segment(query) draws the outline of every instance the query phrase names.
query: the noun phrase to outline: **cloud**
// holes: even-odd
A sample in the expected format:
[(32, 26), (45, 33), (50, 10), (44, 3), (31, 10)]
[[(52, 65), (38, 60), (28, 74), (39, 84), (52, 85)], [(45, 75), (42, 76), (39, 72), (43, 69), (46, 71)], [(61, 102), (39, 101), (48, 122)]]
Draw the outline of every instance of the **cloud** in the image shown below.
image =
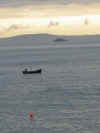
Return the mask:
[(20, 26), (14, 24), (10, 26), (7, 30), (9, 31), (14, 30), (18, 30), (16, 29), (20, 28)]
[(59, 24), (59, 22), (51, 21), (50, 21), (48, 25), (48, 28), (58, 26)]
[(0, 7), (14, 7), (12, 6), (18, 7), (27, 5), (31, 5), (34, 4), (32, 5), (36, 4), (35, 5), (50, 4), (55, 4), (59, 5), (68, 4), (74, 4), (72, 3), (77, 4), (87, 4), (96, 3), (100, 3), (100, 0), (94, 0), (96, 1), (92, 0), (0, 0)]
[(11, 7), (7, 8), (9, 7), (5, 8), (7, 7), (3, 8), (0, 8), (0, 19), (15, 18), (28, 18), (26, 19), (31, 18), (38, 18), (43, 17), (41, 18), (49, 17), (66, 16), (82, 15), (91, 14), (100, 14), (100, 4), (93, 4), (87, 5), (89, 4), (84, 5), (80, 4), (71, 4), (67, 5), (66, 4), (62, 5), (55, 5), (57, 6), (53, 5), (33, 5), (29, 6), (29, 5), (21, 7), (18, 7), (14, 8), (16, 7), (10, 8)]
[[(47, 33), (45, 32), (52, 33), (57, 33), (58, 35), (58, 32), (62, 34), (67, 34), (69, 34), (76, 30), (72, 30), (74, 31), (67, 30), (67, 33), (66, 32), (65, 28), (60, 27), (64, 24), (61, 24), (58, 20), (59, 17), (76, 16), (95, 15), (100, 14), (100, 2), (97, 0), (95, 0), (95, 3), (93, 3), (93, 0), (53, 0), (49, 1), (49, 0), (26, 0), (4, 0), (0, 0), (0, 6), (6, 5), (4, 6), (6, 7), (0, 7), (0, 37), (1, 35), (1, 29), (2, 31), (2, 36), (13, 36), (14, 34), (37, 33)], [(86, 31), (82, 32), (80, 31), (82, 34), (86, 32)], [(75, 25), (75, 23), (73, 23), (73, 25), (71, 27)], [(51, 30), (55, 30), (56, 28), (56, 32)], [(47, 26), (46, 28), (42, 26)], [(46, 20), (46, 25), (45, 22), (45, 18)], [(59, 31), (58, 28), (61, 28)], [(14, 4), (14, 6), (10, 6)], [(41, 20), (42, 18), (43, 20), (43, 21)], [(70, 23), (72, 22), (71, 20)], [(98, 29), (100, 28), (95, 28)], [(35, 26), (34, 24), (35, 22)]]
[[(47, 19), (49, 18), (41, 19), (41, 18), (34, 21), (34, 19), (30, 19), (28, 22), (28, 20), (23, 18), (24, 19), (8, 19), (10, 20), (4, 19), (1, 24), (1, 20), (0, 22), (0, 37), (6, 37), (18, 35), (29, 34), (46, 33), (51, 34), (68, 35), (75, 35), (92, 34), (100, 34), (100, 29), (99, 31), (100, 23), (100, 15), (92, 15), (94, 16), (88, 15), (90, 16), (76, 16), (62, 17), (58, 19), (57, 18)], [(84, 23), (85, 20), (86, 21), (87, 18), (89, 24), (85, 23), (87, 22)], [(48, 24), (50, 24), (50, 28), (48, 28)]]

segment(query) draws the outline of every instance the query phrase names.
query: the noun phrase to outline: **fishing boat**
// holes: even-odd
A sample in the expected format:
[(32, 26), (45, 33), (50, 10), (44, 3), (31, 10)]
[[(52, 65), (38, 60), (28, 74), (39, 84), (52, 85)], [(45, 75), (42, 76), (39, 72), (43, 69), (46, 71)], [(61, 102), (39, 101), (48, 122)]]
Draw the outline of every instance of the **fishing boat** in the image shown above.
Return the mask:
[(42, 69), (30, 70), (29, 71), (26, 67), (22, 72), (24, 74), (41, 74), (42, 73)]

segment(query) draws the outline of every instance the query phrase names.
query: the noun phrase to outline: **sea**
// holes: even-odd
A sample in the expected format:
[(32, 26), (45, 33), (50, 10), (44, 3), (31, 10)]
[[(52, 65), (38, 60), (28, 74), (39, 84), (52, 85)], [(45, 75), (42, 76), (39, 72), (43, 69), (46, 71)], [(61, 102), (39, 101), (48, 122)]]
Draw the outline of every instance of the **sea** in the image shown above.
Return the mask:
[[(8, 47), (0, 45), (0, 133), (100, 133), (100, 43), (86, 44), (70, 44), (64, 45), (60, 41), (58, 45), (44, 45), (46, 46), (39, 45), (34, 47), (34, 45), (29, 47), (14, 46), (9, 44)], [(29, 69), (34, 69), (42, 68), (42, 74), (23, 75), (22, 72), (26, 67)], [(33, 113), (35, 117), (30, 119), (29, 113)]]

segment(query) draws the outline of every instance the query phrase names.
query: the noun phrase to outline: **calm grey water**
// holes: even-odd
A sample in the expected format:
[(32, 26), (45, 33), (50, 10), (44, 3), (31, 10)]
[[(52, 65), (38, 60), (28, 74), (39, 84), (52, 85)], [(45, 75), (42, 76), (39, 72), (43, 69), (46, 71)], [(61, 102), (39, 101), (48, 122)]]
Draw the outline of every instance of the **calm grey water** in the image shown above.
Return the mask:
[[(8, 49), (6, 48), (0, 49), (0, 133), (99, 133), (100, 131), (100, 48), (99, 44), (95, 46), (91, 45), (86, 46), (82, 45), (71, 45), (66, 47), (62, 45), (59, 47), (56, 46), (54, 47), (26, 48), (20, 48), (16, 49), (14, 48)], [(43, 71), (42, 75), (30, 75), (24, 76), (21, 72), (24, 68), (24, 67), (29, 65), (33, 67), (33, 69), (41, 67)], [(30, 121), (28, 115), (32, 111), (35, 115), (35, 119)]]

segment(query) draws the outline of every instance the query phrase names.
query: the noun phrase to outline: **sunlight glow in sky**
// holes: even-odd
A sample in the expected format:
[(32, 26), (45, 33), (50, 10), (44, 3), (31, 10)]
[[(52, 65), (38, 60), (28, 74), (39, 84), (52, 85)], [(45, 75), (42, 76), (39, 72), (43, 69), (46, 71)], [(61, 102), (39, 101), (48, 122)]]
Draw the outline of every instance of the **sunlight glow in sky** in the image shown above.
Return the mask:
[[(96, 34), (100, 34), (100, 9), (100, 5), (99, 3), (89, 4), (75, 4), (77, 3), (73, 4), (63, 5), (57, 4), (48, 4), (40, 5), (42, 4), (35, 5), (31, 5), (25, 6), (27, 5), (16, 7), (0, 7), (0, 37), (6, 37), (24, 34), (28, 34), (47, 33), (51, 34), (68, 35), (79, 35)], [(87, 21), (87, 24), (84, 22)]]

